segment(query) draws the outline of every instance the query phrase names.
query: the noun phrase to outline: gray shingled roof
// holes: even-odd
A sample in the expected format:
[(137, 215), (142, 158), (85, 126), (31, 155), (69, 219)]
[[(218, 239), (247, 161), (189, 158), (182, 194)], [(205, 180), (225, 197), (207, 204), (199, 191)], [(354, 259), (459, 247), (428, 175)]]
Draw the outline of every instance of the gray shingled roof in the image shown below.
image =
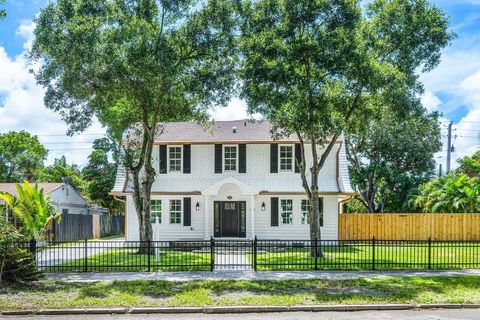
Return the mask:
[[(212, 143), (217, 142), (234, 141), (257, 142), (267, 142), (273, 140), (271, 131), (272, 125), (267, 120), (248, 120), (221, 121), (216, 121), (212, 124), (208, 124), (204, 126), (194, 122), (178, 122), (166, 123), (163, 132), (157, 135), (155, 139), (156, 142), (208, 142)], [(299, 141), (293, 134), (290, 137), (282, 138), (281, 141)], [(233, 128), (237, 128), (235, 134)]]
[[(48, 194), (56, 190), (65, 185), (65, 183), (38, 183), (38, 186), (39, 190), (43, 188), (44, 194)], [(17, 188), (16, 187), (17, 183), (0, 183), (0, 192), (4, 192), (8, 193), (13, 196), (16, 197), (18, 196)]]

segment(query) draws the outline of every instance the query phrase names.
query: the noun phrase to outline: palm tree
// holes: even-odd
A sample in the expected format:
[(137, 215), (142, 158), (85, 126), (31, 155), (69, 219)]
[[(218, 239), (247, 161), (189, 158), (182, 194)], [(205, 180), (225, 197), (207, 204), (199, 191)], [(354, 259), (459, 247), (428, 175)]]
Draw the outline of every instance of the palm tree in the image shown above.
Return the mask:
[(45, 235), (45, 230), (50, 222), (54, 219), (59, 223), (60, 222), (61, 214), (55, 211), (48, 196), (44, 195), (43, 189), (38, 190), (38, 184), (31, 185), (28, 181), (24, 181), (23, 185), (19, 184), (16, 185), (18, 196), (16, 197), (4, 192), (0, 192), (0, 199), (3, 199), (10, 211), (18, 217), (22, 223), (22, 233), (27, 236), (35, 238), (37, 240), (43, 240)]

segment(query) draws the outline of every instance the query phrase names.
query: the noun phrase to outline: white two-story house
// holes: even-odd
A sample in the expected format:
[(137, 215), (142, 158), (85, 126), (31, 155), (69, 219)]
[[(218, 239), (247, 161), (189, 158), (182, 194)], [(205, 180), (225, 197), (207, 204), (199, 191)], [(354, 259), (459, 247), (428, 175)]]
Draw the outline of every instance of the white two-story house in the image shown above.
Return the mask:
[[(154, 149), (154, 163), (157, 174), (151, 193), (151, 209), (154, 240), (208, 239), (212, 236), (216, 238), (251, 239), (256, 236), (260, 239), (273, 239), (294, 240), (309, 239), (308, 203), (296, 165), (296, 159), (300, 159), (300, 146), (295, 136), (280, 140), (272, 140), (271, 125), (268, 121), (239, 120), (235, 121), (218, 121), (209, 127), (190, 122), (166, 123), (163, 133), (156, 138)], [(321, 225), (322, 239), (338, 239), (338, 217), (340, 202), (353, 194), (348, 174), (344, 143), (340, 138), (330, 154), (319, 176), (319, 188), (321, 196)], [(120, 168), (112, 194), (126, 197), (126, 240), (139, 240), (138, 219), (132, 199), (132, 186), (127, 172)], [(307, 166), (311, 156), (307, 153)]]

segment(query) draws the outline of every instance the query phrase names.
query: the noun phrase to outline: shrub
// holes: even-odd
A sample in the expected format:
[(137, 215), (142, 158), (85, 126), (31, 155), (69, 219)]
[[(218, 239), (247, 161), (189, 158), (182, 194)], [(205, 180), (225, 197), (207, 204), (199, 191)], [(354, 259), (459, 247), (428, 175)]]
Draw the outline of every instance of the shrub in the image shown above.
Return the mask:
[(20, 233), (7, 222), (0, 218), (0, 282), (19, 282), (32, 281), (36, 280), (40, 277), (41, 273), (37, 268), (34, 255), (27, 250), (18, 246), (18, 244), (25, 240)]

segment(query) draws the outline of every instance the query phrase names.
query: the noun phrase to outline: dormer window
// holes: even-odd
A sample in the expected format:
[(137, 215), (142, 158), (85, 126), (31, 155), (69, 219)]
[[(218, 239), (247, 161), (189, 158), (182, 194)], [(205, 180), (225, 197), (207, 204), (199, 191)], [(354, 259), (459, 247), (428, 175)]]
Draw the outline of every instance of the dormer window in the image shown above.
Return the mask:
[(169, 150), (168, 154), (169, 158), (168, 162), (169, 166), (169, 172), (181, 172), (182, 170), (182, 147), (180, 146), (169, 146), (168, 149)]
[(236, 171), (237, 169), (237, 157), (238, 155), (237, 150), (237, 146), (235, 145), (225, 145), (224, 148), (224, 170), (225, 172), (232, 171)]
[(285, 171), (289, 172), (293, 171), (293, 146), (291, 145), (280, 145), (279, 149), (279, 153), (280, 171)]

